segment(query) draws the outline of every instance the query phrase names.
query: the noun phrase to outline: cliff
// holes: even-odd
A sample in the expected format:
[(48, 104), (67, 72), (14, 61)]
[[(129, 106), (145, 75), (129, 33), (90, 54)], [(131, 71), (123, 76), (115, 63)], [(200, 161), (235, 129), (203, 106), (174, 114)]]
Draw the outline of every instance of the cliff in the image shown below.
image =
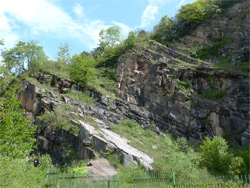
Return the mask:
[(119, 77), (119, 89), (118, 96), (131, 104), (147, 109), (151, 115), (151, 120), (155, 122), (158, 127), (168, 130), (178, 137), (183, 136), (194, 141), (201, 141), (206, 136), (211, 136), (215, 135), (222, 136), (224, 131), (230, 131), (232, 135), (237, 141), (243, 145), (249, 144), (249, 95), (250, 83), (246, 74), (229, 72), (219, 69), (212, 68), (208, 63), (202, 63), (178, 53), (154, 42), (149, 49), (134, 50), (125, 54), (119, 58), (119, 62), (117, 70)]
[[(209, 20), (190, 34), (180, 39), (174, 43), (172, 48), (168, 48), (154, 41), (149, 41), (146, 46), (139, 45), (121, 55), (118, 60), (116, 71), (118, 79), (117, 86), (114, 90), (117, 97), (113, 98), (93, 89), (83, 89), (75, 82), (47, 73), (40, 73), (28, 75), (33, 81), (21, 80), (23, 90), (21, 94), (23, 106), (33, 119), (33, 123), (39, 125), (36, 137), (38, 150), (50, 154), (55, 162), (63, 164), (68, 162), (75, 157), (79, 159), (94, 158), (104, 151), (113, 151), (120, 152), (122, 160), (126, 165), (130, 166), (136, 163), (144, 165), (147, 169), (152, 170), (153, 157), (130, 145), (128, 140), (110, 130), (110, 126), (124, 119), (132, 119), (139, 123), (143, 129), (154, 123), (157, 125), (150, 128), (159, 135), (164, 135), (163, 131), (169, 131), (175, 138), (185, 137), (195, 145), (199, 145), (206, 136), (226, 136), (244, 146), (250, 145), (250, 130), (249, 126), (250, 116), (249, 108), (250, 102), (250, 85), (249, 74), (242, 73), (237, 70), (229, 71), (213, 65), (219, 62), (213, 57), (204, 61), (190, 57), (189, 52), (192, 47), (199, 48), (213, 45), (213, 41), (219, 37), (229, 37), (233, 39), (218, 49), (220, 57), (230, 57), (231, 59), (227, 65), (231, 65), (240, 60), (244, 65), (249, 65), (249, 25), (248, 0), (242, 3), (237, 4), (230, 9), (228, 15), (224, 15), (213, 20)], [(69, 96), (69, 91), (79, 95), (83, 92), (93, 98), (93, 104), (88, 104)], [(59, 115), (63, 116), (68, 121), (60, 123)]]
[(220, 62), (215, 59), (220, 56), (230, 58), (231, 64), (235, 65), (235, 62), (249, 62), (249, 55), (250, 46), (249, 48), (250, 22), (250, 13), (249, 15), (250, 7), (250, 1), (248, 0), (236, 4), (223, 14), (214, 18), (208, 20), (189, 34), (182, 38), (176, 41), (173, 45), (174, 49), (188, 54), (192, 51), (201, 47), (206, 46), (211, 46), (214, 40), (223, 37), (227, 37), (230, 39), (227, 44), (219, 49), (218, 56), (216, 57), (209, 58), (211, 62), (216, 63)]

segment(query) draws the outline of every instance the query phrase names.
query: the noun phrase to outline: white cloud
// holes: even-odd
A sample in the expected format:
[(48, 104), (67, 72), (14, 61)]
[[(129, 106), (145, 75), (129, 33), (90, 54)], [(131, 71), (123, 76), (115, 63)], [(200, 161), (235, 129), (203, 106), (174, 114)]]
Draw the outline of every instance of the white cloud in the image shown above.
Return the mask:
[(84, 16), (84, 8), (78, 3), (76, 3), (73, 8), (73, 12), (77, 15), (76, 16), (80, 18)]
[(5, 47), (9, 48), (15, 45), (17, 42), (19, 38), (17, 33), (16, 33), (12, 30), (15, 28), (15, 24), (12, 24), (12, 21), (5, 16), (5, 15), (0, 12), (0, 40), (4, 39)]
[[(53, 4), (53, 1), (49, 0), (10, 0), (6, 1), (0, 1), (0, 19), (5, 19), (5, 23), (1, 20), (0, 28), (4, 27), (0, 31), (4, 30), (7, 34), (9, 31), (9, 35), (3, 35), (5, 40), (16, 40), (18, 37), (17, 33), (14, 31), (10, 24), (11, 22), (6, 18), (10, 18), (15, 21), (16, 24), (23, 24), (29, 28), (31, 34), (36, 35), (41, 35), (43, 34), (50, 35), (57, 38), (67, 38), (76, 39), (87, 45), (90, 49), (96, 46), (98, 39), (98, 35), (100, 30), (107, 26), (100, 20), (90, 21), (86, 19), (77, 20), (72, 17), (64, 11), (60, 7)], [(84, 8), (79, 4), (75, 4), (72, 8), (73, 12), (78, 16), (83, 16)], [(3, 37), (1, 32), (0, 37)]]
[(165, 4), (168, 0), (149, 0), (149, 4), (148, 5), (143, 12), (141, 19), (141, 25), (136, 28), (144, 28), (150, 24), (150, 22), (154, 20), (155, 19), (155, 15), (159, 12), (159, 8)]
[(159, 10), (158, 6), (152, 5), (148, 5), (144, 11), (141, 19), (142, 20), (141, 22), (141, 26), (139, 26), (143, 28), (151, 23), (149, 22), (155, 19), (155, 14), (159, 13), (158, 12), (158, 8)]

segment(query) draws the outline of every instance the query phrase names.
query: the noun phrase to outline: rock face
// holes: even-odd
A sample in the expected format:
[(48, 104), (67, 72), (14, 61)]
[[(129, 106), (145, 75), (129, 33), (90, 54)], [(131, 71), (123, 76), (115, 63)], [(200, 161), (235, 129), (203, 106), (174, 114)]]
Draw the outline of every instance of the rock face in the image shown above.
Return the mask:
[(249, 23), (250, 17), (249, 13), (250, 9), (249, 4), (250, 4), (250, 0), (246, 0), (242, 2), (237, 4), (236, 4), (225, 13), (218, 17), (208, 20), (196, 29), (186, 36), (182, 38), (175, 42), (174, 46), (177, 47), (176, 50), (180, 50), (186, 52), (185, 48), (189, 48), (193, 46), (197, 47), (202, 46), (211, 45), (213, 40), (219, 37), (230, 36), (233, 40), (224, 48), (220, 49), (219, 55), (224, 55), (226, 54), (232, 58), (232, 62), (247, 62), (250, 60), (249, 45), (250, 21)]
[(176, 136), (181, 137), (183, 136), (195, 142), (200, 142), (206, 136), (210, 136), (217, 135), (222, 136), (224, 131), (229, 131), (236, 141), (244, 145), (249, 145), (249, 131), (245, 131), (249, 126), (250, 115), (249, 110), (249, 101), (250, 81), (245, 79), (249, 76), (239, 73), (233, 73), (214, 69), (205, 63), (200, 63), (183, 55), (177, 53), (167, 48), (157, 44), (151, 44), (150, 51), (146, 49), (135, 50), (128, 52), (119, 58), (119, 62), (117, 70), (117, 75), (119, 75), (118, 92), (118, 96), (129, 103), (129, 105), (133, 105), (140, 109), (146, 109), (148, 116), (144, 113), (144, 117), (155, 122), (158, 127), (168, 130)]
[(124, 164), (128, 166), (132, 166), (134, 163), (134, 161), (136, 161), (140, 164), (147, 168), (149, 170), (153, 170), (152, 166), (150, 165), (153, 161), (153, 159), (146, 154), (129, 145), (128, 140), (113, 132), (107, 129), (103, 128), (99, 128), (97, 132), (96, 128), (81, 121), (80, 122), (80, 132), (79, 137), (84, 140), (85, 144), (90, 145), (94, 150), (99, 151), (104, 151), (107, 147), (111, 150), (118, 150), (122, 153), (121, 157)]
[[(143, 114), (147, 114), (147, 111), (143, 111), (143, 109), (138, 108), (133, 110), (137, 112), (137, 114), (130, 114), (133, 107), (120, 100), (116, 100), (111, 108), (109, 105), (109, 97), (94, 91), (90, 94), (97, 99), (96, 105), (92, 106), (85, 104), (59, 93), (58, 92), (64, 93), (66, 89), (58, 87), (54, 87), (55, 91), (43, 89), (40, 85), (23, 80), (22, 83), (23, 89), (20, 95), (22, 98), (22, 104), (25, 109), (37, 116), (46, 111), (53, 111), (64, 103), (71, 105), (75, 109), (77, 109), (77, 113), (73, 112), (71, 113), (82, 117), (86, 114), (99, 119), (96, 119), (97, 126), (95, 127), (84, 122), (71, 119), (71, 123), (79, 127), (79, 131), (78, 135), (75, 135), (66, 130), (53, 128), (49, 123), (42, 122), (38, 119), (34, 118), (34, 124), (38, 125), (37, 136), (37, 146), (39, 151), (50, 154), (55, 163), (64, 164), (70, 162), (74, 157), (80, 159), (92, 159), (100, 155), (98, 152), (109, 150), (121, 153), (121, 160), (128, 166), (132, 166), (136, 163), (143, 165), (147, 170), (153, 170), (151, 164), (154, 160), (149, 156), (133, 147), (128, 144), (126, 139), (113, 132), (108, 130), (110, 123), (115, 123), (120, 120), (130, 117), (139, 120), (145, 124), (148, 120), (143, 119)], [(42, 74), (39, 76), (34, 76), (38, 81), (45, 77), (50, 77), (51, 75)], [(49, 84), (49, 79), (47, 82), (42, 82)]]

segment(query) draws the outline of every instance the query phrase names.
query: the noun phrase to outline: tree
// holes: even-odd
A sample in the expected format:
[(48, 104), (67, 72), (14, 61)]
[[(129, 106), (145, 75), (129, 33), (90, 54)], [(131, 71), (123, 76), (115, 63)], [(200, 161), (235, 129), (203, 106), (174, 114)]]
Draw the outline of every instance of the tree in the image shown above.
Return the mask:
[(70, 77), (75, 81), (81, 84), (82, 87), (86, 87), (88, 82), (88, 81), (92, 79), (94, 74), (94, 69), (93, 67), (95, 63), (95, 60), (92, 58), (88, 56), (84, 55), (74, 55), (71, 60), (70, 71)]
[(207, 14), (205, 4), (205, 0), (198, 0), (190, 4), (188, 4), (179, 9), (179, 13), (176, 16), (178, 24), (183, 28), (183, 32), (187, 32), (185, 31), (184, 30), (189, 30), (194, 28), (198, 25), (202, 23), (202, 21), (206, 18)]
[(0, 154), (3, 155), (9, 156), (13, 158), (22, 158), (30, 153), (34, 149), (33, 145), (36, 139), (31, 136), (35, 133), (36, 126), (31, 126), (30, 120), (25, 118), (24, 114), (24, 110), (20, 109), (21, 103), (21, 99), (17, 99), (17, 95), (21, 90), (17, 83), (17, 79), (15, 79), (11, 86), (6, 86), (7, 89), (5, 91), (4, 96), (0, 98)]
[(163, 17), (162, 17), (158, 25), (154, 26), (154, 30), (153, 39), (154, 39), (159, 42), (161, 43), (165, 43), (170, 40), (171, 34), (173, 27), (174, 23), (172, 19), (171, 19), (166, 15)]
[(46, 60), (47, 62), (47, 57), (44, 52), (42, 46), (37, 46), (38, 42), (36, 41), (25, 42), (19, 41), (17, 45), (9, 50), (7, 50), (7, 49), (2, 52), (2, 56), (6, 67), (12, 74), (17, 75), (27, 70), (32, 70), (38, 69)]
[(62, 43), (59, 47), (59, 50), (57, 59), (58, 63), (60, 63), (66, 65), (70, 63), (70, 59), (69, 48), (69, 44), (67, 43), (63, 44)]
[(119, 44), (121, 36), (120, 35), (120, 27), (116, 26), (112, 26), (105, 30), (104, 29), (100, 31), (99, 36), (99, 45), (93, 52), (93, 56), (96, 57), (102, 55), (107, 47), (113, 47)]
[(201, 156), (201, 164), (206, 167), (211, 171), (217, 173), (227, 173), (228, 171), (227, 169), (231, 162), (232, 156), (233, 155), (228, 152), (228, 146), (226, 141), (224, 138), (217, 136), (215, 136), (211, 141), (209, 137), (205, 137), (205, 139), (202, 144), (203, 145), (200, 145), (199, 149)]
[(4, 40), (2, 40), (4, 39), (0, 40), (0, 45), (4, 45)]

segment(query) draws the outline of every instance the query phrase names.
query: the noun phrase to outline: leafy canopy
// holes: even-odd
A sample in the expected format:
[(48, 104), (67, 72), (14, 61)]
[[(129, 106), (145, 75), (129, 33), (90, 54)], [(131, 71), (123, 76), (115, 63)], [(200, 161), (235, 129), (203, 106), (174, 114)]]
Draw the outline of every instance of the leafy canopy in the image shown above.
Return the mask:
[(67, 43), (63, 43), (65, 44), (61, 44), (59, 47), (59, 50), (57, 60), (58, 63), (64, 64), (66, 65), (70, 63), (70, 59), (69, 48), (69, 44)]
[(34, 149), (33, 145), (36, 139), (31, 137), (35, 133), (36, 126), (30, 126), (30, 120), (26, 119), (23, 114), (24, 110), (20, 109), (21, 103), (21, 99), (17, 99), (18, 92), (22, 91), (17, 84), (17, 79), (15, 79), (11, 86), (6, 86), (7, 89), (5, 91), (4, 96), (0, 98), (0, 154), (2, 155), (9, 156), (13, 158), (22, 158), (30, 153)]
[(151, 38), (163, 44), (168, 44), (177, 39), (184, 36), (201, 24), (206, 20), (214, 17), (222, 13), (228, 8), (233, 5), (244, 0), (196, 0), (194, 2), (181, 7), (178, 11), (174, 18), (169, 18), (168, 16), (164, 16), (159, 23), (154, 28), (154, 32)]
[(90, 57), (83, 54), (81, 55), (74, 55), (71, 60), (70, 71), (70, 75), (71, 79), (79, 83), (82, 87), (86, 87), (88, 83), (92, 78), (94, 74), (94, 68), (95, 60), (91, 57)]
[(120, 27), (116, 26), (112, 26), (107, 29), (102, 29), (99, 34), (99, 44), (97, 48), (95, 49), (94, 49), (93, 53), (94, 57), (96, 57), (102, 55), (107, 47), (113, 47), (120, 43), (121, 40), (119, 39), (121, 38), (120, 34)]
[(17, 75), (27, 70), (37, 70), (46, 60), (47, 62), (47, 57), (44, 52), (42, 46), (38, 46), (38, 42), (36, 41), (25, 42), (19, 41), (17, 45), (14, 47), (8, 50), (6, 49), (2, 52), (2, 56), (4, 61), (5, 66), (12, 74)]

